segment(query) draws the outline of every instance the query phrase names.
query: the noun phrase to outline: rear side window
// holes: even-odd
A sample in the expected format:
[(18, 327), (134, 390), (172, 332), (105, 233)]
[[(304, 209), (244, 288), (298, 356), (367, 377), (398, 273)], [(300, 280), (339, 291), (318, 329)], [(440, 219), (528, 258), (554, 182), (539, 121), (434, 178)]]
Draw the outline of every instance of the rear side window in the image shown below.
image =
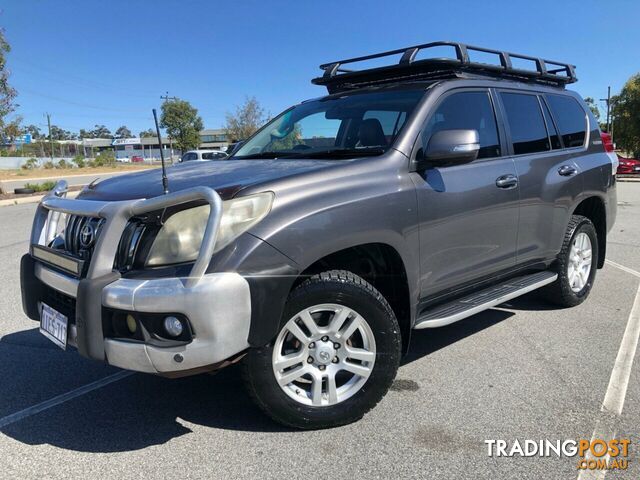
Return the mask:
[(547, 133), (539, 102), (537, 96), (533, 95), (501, 92), (500, 96), (505, 109), (513, 145), (514, 155), (527, 154), (545, 151), (550, 149)]
[(501, 156), (500, 145), (493, 106), (489, 98), (488, 92), (478, 91), (456, 93), (449, 96), (440, 104), (427, 123), (423, 136), (424, 145), (427, 145), (431, 135), (439, 131), (453, 129), (473, 129), (478, 131), (480, 142), (480, 150), (477, 158), (488, 158)]
[(565, 148), (578, 147), (583, 146), (586, 136), (586, 116), (584, 111), (578, 102), (573, 97), (562, 95), (555, 95), (551, 94), (546, 96), (548, 102), (552, 113), (558, 125), (563, 141)]

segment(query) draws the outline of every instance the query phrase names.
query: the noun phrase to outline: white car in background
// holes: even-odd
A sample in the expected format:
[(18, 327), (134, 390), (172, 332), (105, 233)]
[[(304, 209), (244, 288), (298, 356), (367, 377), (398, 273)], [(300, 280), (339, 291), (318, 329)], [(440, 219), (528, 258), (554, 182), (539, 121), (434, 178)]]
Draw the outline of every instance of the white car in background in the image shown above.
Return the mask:
[(183, 154), (183, 155), (179, 161), (181, 163), (189, 161), (200, 161), (219, 160), (223, 160), (229, 157), (226, 153), (219, 150), (192, 150)]

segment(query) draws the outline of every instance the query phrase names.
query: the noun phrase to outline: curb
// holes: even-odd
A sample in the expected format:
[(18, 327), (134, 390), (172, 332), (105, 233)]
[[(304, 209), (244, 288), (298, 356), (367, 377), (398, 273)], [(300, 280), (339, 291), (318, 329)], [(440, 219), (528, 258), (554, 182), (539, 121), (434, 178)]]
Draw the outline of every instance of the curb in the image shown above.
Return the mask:
[[(27, 197), (17, 198), (12, 199), (0, 200), (0, 207), (10, 206), (17, 205), (35, 203), (39, 203), (45, 194), (41, 195)], [(74, 198), (82, 191), (75, 191), (67, 193), (67, 198)]]
[(18, 177), (14, 179), (9, 179), (1, 180), (0, 183), (5, 182), (15, 182), (24, 181), (26, 182), (37, 181), (56, 180), (70, 178), (88, 176), (86, 177), (92, 176), (99, 177), (102, 175), (118, 175), (123, 174), (141, 172), (139, 171), (153, 170), (153, 168), (135, 168), (137, 169), (126, 170), (124, 171), (120, 170), (116, 170), (113, 172), (104, 172), (92, 174), (93, 173), (77, 173), (65, 175), (55, 175), (48, 177)]
[(640, 178), (626, 177), (617, 177), (616, 180), (618, 182), (626, 182), (635, 183), (640, 182)]

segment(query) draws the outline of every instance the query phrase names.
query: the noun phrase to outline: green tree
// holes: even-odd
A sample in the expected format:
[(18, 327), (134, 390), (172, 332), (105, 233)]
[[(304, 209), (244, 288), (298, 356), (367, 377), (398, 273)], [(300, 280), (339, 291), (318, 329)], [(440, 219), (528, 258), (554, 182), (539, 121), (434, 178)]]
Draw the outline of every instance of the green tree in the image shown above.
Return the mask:
[(142, 138), (156, 137), (157, 135), (155, 131), (153, 129), (149, 128), (149, 129), (139, 132), (139, 137)]
[(167, 101), (162, 105), (161, 126), (166, 129), (167, 134), (173, 138), (175, 143), (176, 147), (182, 151), (193, 149), (198, 147), (200, 143), (199, 131), (203, 129), (203, 122), (196, 109), (189, 102), (179, 99)]
[(594, 115), (597, 121), (599, 121), (601, 116), (599, 109), (593, 97), (587, 97), (583, 99)]
[(68, 140), (73, 138), (70, 138), (76, 136), (70, 132), (59, 127), (55, 125), (51, 125), (51, 136), (53, 140)]
[(617, 145), (626, 151), (631, 152), (635, 158), (640, 158), (640, 73), (632, 76), (625, 84), (620, 94), (612, 99), (614, 123), (614, 131), (615, 141)]
[(4, 35), (4, 31), (0, 29), (0, 136), (7, 135), (5, 131), (6, 124), (5, 121), (5, 117), (14, 111), (17, 105), (14, 104), (14, 100), (17, 94), (16, 90), (10, 86), (8, 80), (9, 76), (9, 72), (6, 67), (6, 55), (10, 52), (11, 48)]
[(127, 127), (123, 125), (118, 128), (115, 133), (115, 137), (120, 138), (128, 138), (132, 137), (132, 133), (131, 132)]
[(93, 138), (93, 132), (89, 130), (81, 129), (79, 131), (79, 138), (82, 139), (88, 139)]
[(24, 128), (24, 133), (29, 134), (31, 134), (32, 138), (32, 140), (38, 140), (42, 138), (42, 134), (40, 128), (35, 125), (31, 124), (25, 127)]
[(235, 113), (226, 112), (226, 123), (225, 128), (229, 141), (233, 142), (247, 139), (261, 127), (266, 122), (267, 118), (263, 109), (255, 97), (246, 97), (243, 105), (236, 107)]
[(112, 134), (110, 130), (104, 125), (95, 125), (94, 129), (91, 133), (92, 137), (90, 138), (108, 138), (108, 139), (112, 138)]
[(21, 116), (16, 116), (13, 120), (4, 123), (3, 130), (3, 135), (7, 140), (12, 141), (17, 137), (21, 135), (23, 131), (23, 129), (20, 125), (22, 118)]

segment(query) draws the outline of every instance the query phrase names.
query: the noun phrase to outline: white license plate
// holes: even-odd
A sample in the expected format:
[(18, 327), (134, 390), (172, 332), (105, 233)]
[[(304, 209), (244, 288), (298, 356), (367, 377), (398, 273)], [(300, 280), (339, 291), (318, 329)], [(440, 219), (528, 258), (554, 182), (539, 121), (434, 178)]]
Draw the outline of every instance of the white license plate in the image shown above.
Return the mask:
[(640, 166), (637, 166), (635, 167), (634, 168), (635, 171), (640, 171)]
[(54, 343), (63, 349), (66, 349), (67, 339), (67, 331), (68, 321), (67, 317), (54, 309), (43, 303), (42, 306), (40, 326), (40, 332)]

